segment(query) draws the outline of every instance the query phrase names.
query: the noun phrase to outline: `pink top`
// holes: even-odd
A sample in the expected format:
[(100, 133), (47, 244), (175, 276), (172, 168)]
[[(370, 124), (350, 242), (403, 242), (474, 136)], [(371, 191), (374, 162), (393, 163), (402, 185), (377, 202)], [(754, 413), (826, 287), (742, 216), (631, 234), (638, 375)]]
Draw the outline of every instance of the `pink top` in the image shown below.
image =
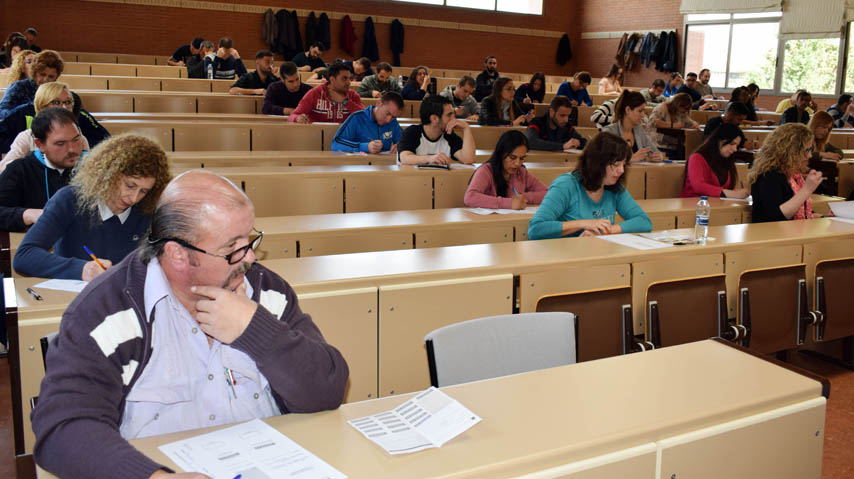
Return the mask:
[(711, 169), (704, 157), (698, 153), (694, 153), (690, 157), (687, 163), (687, 171), (683, 190), (679, 196), (682, 197), (697, 197), (701, 196), (716, 197), (720, 197), (723, 189), (731, 189), (731, 179), (728, 174), (727, 181), (721, 186), (718, 178)]
[(540, 204), (549, 189), (525, 168), (519, 168), (515, 174), (509, 179), (506, 197), (498, 197), (492, 174), (491, 164), (485, 163), (475, 171), (464, 197), (464, 204), (469, 207), (494, 208), (492, 209), (502, 208), (507, 209), (511, 208), (512, 196), (514, 195), (513, 188), (521, 195), (525, 197), (530, 204)]

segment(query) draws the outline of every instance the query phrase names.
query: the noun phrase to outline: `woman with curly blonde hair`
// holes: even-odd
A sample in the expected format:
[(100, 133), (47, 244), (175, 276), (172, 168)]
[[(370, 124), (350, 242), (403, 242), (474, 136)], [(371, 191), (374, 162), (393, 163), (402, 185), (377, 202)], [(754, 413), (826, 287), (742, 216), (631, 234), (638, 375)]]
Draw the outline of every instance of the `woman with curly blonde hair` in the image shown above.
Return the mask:
[[(14, 258), (14, 269), (24, 275), (53, 278), (91, 280), (122, 259), (134, 250), (147, 231), (160, 194), (171, 179), (166, 154), (154, 140), (134, 134), (125, 134), (110, 138), (93, 149), (79, 166), (68, 187), (63, 188), (48, 201), (40, 218), (26, 234)], [(90, 250), (99, 260), (90, 260)], [(53, 247), (53, 255), (48, 251)]]
[(15, 82), (29, 77), (30, 66), (36, 53), (31, 50), (26, 49), (19, 52), (15, 57), (9, 69), (5, 72), (5, 76), (0, 81), (0, 87), (5, 87)]
[(805, 178), (803, 172), (807, 171), (808, 162), (814, 150), (814, 136), (807, 126), (799, 123), (788, 123), (778, 127), (767, 137), (748, 175), (748, 180), (753, 200), (752, 220), (754, 223), (795, 219), (812, 219), (811, 196), (823, 179), (822, 173), (810, 169)]

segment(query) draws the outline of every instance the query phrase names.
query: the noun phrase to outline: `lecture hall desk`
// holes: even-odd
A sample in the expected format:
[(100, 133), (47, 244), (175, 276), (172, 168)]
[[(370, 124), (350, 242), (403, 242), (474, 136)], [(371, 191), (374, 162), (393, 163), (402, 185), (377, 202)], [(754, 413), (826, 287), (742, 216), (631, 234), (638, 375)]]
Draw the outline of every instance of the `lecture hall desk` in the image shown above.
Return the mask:
[[(624, 477), (656, 479), (702, 477), (799, 479), (820, 478), (828, 384), (824, 379), (786, 368), (713, 339), (648, 352), (531, 372), (442, 388), (446, 393), (481, 417), (483, 421), (438, 448), (392, 457), (353, 428), (346, 421), (389, 410), (409, 399), (413, 394), (342, 405), (338, 410), (305, 415), (290, 414), (263, 420), (350, 478), (405, 477), (479, 479), (506, 477), (595, 479)], [(217, 429), (209, 428), (135, 440), (130, 443), (155, 461), (177, 469), (157, 446)], [(53, 477), (41, 470), (39, 477)]]
[[(810, 282), (815, 263), (821, 259), (849, 257), (854, 245), (854, 225), (823, 219), (819, 220), (711, 227), (709, 244), (642, 251), (595, 238), (575, 238), (348, 254), (262, 261), (295, 287), (303, 309), (310, 313), (328, 340), (342, 351), (352, 368), (347, 402), (420, 390), (430, 384), (423, 341), (424, 334), (438, 327), (478, 317), (511, 313), (516, 304), (521, 312), (534, 311), (537, 299), (544, 295), (616, 287), (631, 287), (635, 312), (642, 311), (643, 295), (648, 285), (655, 281), (726, 273), (728, 297), (734, 300), (738, 275), (743, 270), (805, 262)], [(18, 345), (10, 354), (20, 357), (21, 389), (14, 399), (21, 400), (27, 451), (32, 449), (28, 400), (37, 394), (43, 368), (38, 338), (54, 330), (64, 307), (71, 298), (70, 294), (39, 290), (45, 299), (38, 303), (24, 289), (40, 280), (29, 278), (15, 280), (15, 294), (6, 294), (11, 339), (17, 339)], [(642, 333), (644, 318), (641, 314), (635, 317), (634, 331)], [(676, 231), (690, 235), (690, 228)]]

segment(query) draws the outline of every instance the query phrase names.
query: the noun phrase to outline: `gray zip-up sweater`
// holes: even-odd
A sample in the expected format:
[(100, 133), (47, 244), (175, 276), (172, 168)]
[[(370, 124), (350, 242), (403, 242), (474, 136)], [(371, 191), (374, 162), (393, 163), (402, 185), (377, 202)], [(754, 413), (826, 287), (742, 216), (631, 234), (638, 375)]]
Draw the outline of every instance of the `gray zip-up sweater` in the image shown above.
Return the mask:
[(370, 75), (363, 78), (358, 87), (357, 91), (360, 97), (368, 98), (372, 98), (372, 91), (376, 90), (382, 93), (388, 91), (401, 92), (401, 87), (396, 78), (390, 76), (386, 82), (380, 83), (376, 75)]
[[(144, 287), (147, 268), (135, 252), (94, 280), (69, 306), (63, 314), (59, 335), (48, 351), (46, 374), (42, 382), (38, 405), (31, 416), (36, 439), (34, 456), (41, 467), (63, 478), (146, 478), (162, 467), (135, 449), (120, 435), (119, 428), (127, 396), (151, 358), (152, 321), (145, 320)], [(252, 299), (260, 304), (245, 331), (231, 345), (251, 357), (269, 382), (276, 402), (282, 412), (311, 412), (337, 408), (342, 402), (349, 373), (346, 362), (338, 350), (327, 344), (310, 317), (300, 310), (294, 291), (281, 277), (256, 263), (246, 275), (254, 290)]]
[(473, 95), (470, 95), (464, 100), (457, 105), (458, 100), (454, 96), (454, 92), (457, 87), (456, 85), (449, 85), (438, 94), (450, 100), (454, 103), (454, 108), (460, 107), (464, 110), (461, 115), (455, 115), (459, 118), (466, 118), (479, 113), (479, 109), (480, 107), (477, 101), (475, 100)]

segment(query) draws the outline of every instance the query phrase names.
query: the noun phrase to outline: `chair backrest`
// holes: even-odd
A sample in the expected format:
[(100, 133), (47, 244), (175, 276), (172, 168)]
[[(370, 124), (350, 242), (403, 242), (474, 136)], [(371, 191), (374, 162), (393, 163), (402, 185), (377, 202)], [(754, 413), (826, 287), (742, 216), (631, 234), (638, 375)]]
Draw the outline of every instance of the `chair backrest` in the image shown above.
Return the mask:
[(535, 308), (536, 312), (571, 312), (576, 315), (577, 327), (576, 333), (577, 355), (577, 362), (587, 361), (626, 354), (633, 350), (633, 334), (631, 318), (625, 322), (624, 313), (625, 307), (631, 308), (631, 288), (626, 286), (599, 290), (548, 295), (538, 299)]
[(815, 266), (816, 286), (815, 284), (816, 309), (822, 313), (821, 322), (816, 331), (817, 341), (827, 341), (854, 336), (854, 297), (851, 293), (851, 286), (854, 282), (854, 258), (846, 258), (820, 261)]
[(432, 385), (439, 387), (576, 363), (575, 341), (575, 315), (564, 312), (546, 312), (493, 316), (466, 321), (439, 328), (425, 336)]
[(664, 347), (707, 339), (719, 335), (721, 326), (726, 323), (726, 306), (725, 297), (726, 286), (724, 274), (705, 276), (652, 283), (646, 291), (646, 326), (645, 339), (659, 347)]
[(767, 354), (797, 347), (802, 341), (804, 324), (803, 319), (807, 309), (805, 264), (793, 265), (743, 271), (739, 277), (738, 323), (746, 328), (747, 332), (744, 342), (745, 346), (760, 353)]

